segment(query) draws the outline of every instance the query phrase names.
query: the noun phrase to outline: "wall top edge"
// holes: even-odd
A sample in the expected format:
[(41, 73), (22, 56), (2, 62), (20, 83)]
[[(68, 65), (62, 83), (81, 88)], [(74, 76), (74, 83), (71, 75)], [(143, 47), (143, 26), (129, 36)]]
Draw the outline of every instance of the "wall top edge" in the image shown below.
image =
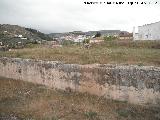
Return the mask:
[(148, 66), (134, 65), (130, 64), (132, 65), (126, 64), (83, 64), (85, 65), (77, 64), (70, 64), (59, 61), (51, 61), (47, 60), (31, 59), (17, 58), (1, 57), (0, 56), (0, 61), (7, 62), (7, 61), (21, 63), (25, 62), (29, 63), (33, 63), (48, 64), (52, 64), (65, 65), (77, 67), (92, 68), (96, 68), (111, 69), (136, 69), (149, 70), (153, 70), (160, 71), (160, 67), (156, 66)]

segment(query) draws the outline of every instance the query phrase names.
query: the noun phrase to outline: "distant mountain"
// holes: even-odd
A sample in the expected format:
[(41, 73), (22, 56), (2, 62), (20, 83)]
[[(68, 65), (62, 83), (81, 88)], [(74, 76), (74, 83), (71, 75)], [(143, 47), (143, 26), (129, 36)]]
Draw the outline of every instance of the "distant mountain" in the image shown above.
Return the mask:
[(102, 36), (113, 35), (120, 35), (118, 34), (122, 31), (118, 30), (101, 30), (97, 31), (89, 31), (84, 33), (87, 35), (92, 36), (96, 34), (97, 32), (101, 33)]
[(59, 37), (71, 34), (81, 35), (85, 35), (92, 36), (96, 35), (97, 32), (98, 32), (102, 33), (100, 34), (104, 36), (107, 35), (118, 35), (122, 32), (119, 30), (98, 30), (100, 31), (87, 31), (89, 32), (76, 31), (65, 33), (50, 33), (49, 36), (52, 37)]
[(58, 33), (52, 33), (48, 34), (49, 36), (53, 38), (54, 36), (54, 38), (58, 38), (63, 36), (72, 35), (70, 34), (79, 35), (85, 35), (85, 32), (79, 31), (72, 31), (74, 32), (70, 32)]
[(53, 38), (57, 38), (71, 34), (69, 33), (51, 33), (47, 35), (49, 35), (49, 37)]

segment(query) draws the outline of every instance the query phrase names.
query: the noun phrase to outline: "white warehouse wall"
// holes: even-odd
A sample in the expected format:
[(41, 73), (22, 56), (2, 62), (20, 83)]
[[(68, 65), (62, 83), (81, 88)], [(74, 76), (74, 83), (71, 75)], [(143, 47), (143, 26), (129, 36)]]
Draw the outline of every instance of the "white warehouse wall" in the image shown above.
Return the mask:
[(138, 27), (138, 36), (139, 40), (160, 40), (160, 22), (155, 22), (157, 23), (153, 23), (141, 26)]

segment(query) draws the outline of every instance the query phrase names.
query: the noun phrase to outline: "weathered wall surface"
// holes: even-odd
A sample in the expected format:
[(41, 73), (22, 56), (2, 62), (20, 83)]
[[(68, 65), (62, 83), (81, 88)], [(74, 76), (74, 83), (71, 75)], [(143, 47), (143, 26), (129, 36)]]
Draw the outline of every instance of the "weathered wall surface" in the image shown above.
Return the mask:
[(103, 96), (110, 99), (125, 101), (136, 104), (143, 104), (160, 105), (160, 67), (142, 66), (130, 66), (96, 65), (87, 65), (65, 64), (54, 61), (46, 61), (26, 59), (14, 58), (0, 58), (0, 76), (10, 78), (23, 80), (46, 85), (51, 87), (60, 89), (65, 90), (70, 90), (82, 92), (86, 92), (100, 96)]

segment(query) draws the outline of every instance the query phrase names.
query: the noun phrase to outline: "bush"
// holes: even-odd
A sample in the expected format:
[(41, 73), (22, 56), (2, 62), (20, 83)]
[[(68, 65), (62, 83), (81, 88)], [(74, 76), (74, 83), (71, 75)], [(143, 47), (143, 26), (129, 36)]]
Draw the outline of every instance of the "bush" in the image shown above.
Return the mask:
[(114, 36), (105, 36), (104, 39), (105, 41), (109, 41), (116, 40), (118, 38)]
[(74, 44), (74, 42), (69, 40), (64, 40), (62, 43), (62, 45), (70, 45)]
[(96, 37), (100, 37), (101, 35), (100, 31), (99, 33), (98, 31), (95, 36)]
[(123, 117), (127, 117), (132, 114), (131, 110), (127, 109), (118, 109), (117, 112), (119, 116)]
[(39, 45), (31, 43), (27, 43), (25, 47), (28, 48), (34, 48), (39, 46)]
[(82, 42), (85, 44), (85, 43), (89, 43), (90, 41), (90, 39), (86, 39)]
[(92, 111), (88, 111), (90, 112), (86, 112), (85, 115), (87, 118), (92, 120), (97, 117), (97, 113)]

